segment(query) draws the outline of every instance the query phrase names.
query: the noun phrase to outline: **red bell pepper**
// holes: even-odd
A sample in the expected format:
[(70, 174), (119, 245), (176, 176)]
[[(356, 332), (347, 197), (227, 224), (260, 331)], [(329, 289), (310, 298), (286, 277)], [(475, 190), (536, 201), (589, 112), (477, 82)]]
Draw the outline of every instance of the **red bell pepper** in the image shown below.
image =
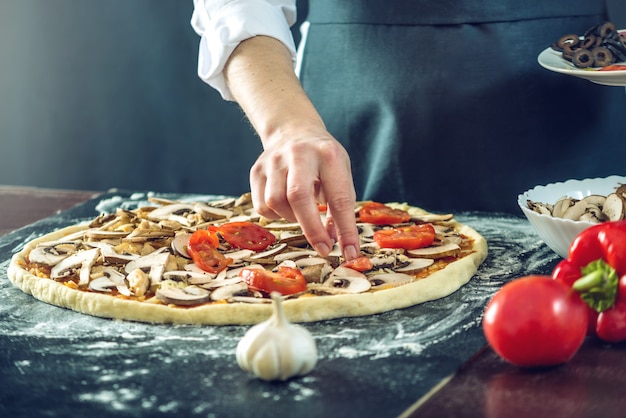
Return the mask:
[(568, 258), (560, 262), (554, 270), (552, 275), (553, 279), (563, 282), (579, 292), (581, 297), (589, 306), (589, 318), (590, 334), (595, 334), (601, 339), (608, 342), (617, 342), (626, 340), (626, 221), (602, 223), (587, 229), (578, 235), (572, 243), (569, 249)]

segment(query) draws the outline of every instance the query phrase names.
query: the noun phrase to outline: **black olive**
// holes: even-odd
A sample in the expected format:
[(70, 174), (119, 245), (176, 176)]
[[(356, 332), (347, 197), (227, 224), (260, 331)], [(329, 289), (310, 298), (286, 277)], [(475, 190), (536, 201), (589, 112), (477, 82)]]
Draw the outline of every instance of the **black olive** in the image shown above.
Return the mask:
[(557, 42), (557, 46), (562, 49), (563, 48), (567, 45), (571, 48), (576, 46), (579, 42), (579, 38), (578, 35), (574, 34), (569, 34), (561, 37)]
[(617, 61), (621, 62), (626, 61), (626, 52), (625, 52), (611, 44), (605, 44), (606, 48), (610, 50), (613, 54), (615, 57)]
[(563, 47), (562, 54), (563, 58), (569, 61), (572, 61), (573, 56), (576, 51), (580, 49), (576, 47), (572, 47), (568, 44), (565, 44), (564, 49)]
[(610, 22), (605, 22), (599, 26), (597, 30), (599, 36), (603, 38), (605, 38), (611, 33), (616, 31), (617, 29), (614, 23)]
[(594, 63), (594, 67), (602, 67), (610, 65), (615, 62), (615, 58), (612, 52), (608, 48), (604, 47), (596, 47), (591, 51), (593, 55)]
[(594, 35), (587, 35), (580, 44), (580, 48), (586, 49), (590, 49), (596, 46), (596, 41), (597, 37)]
[(579, 49), (573, 54), (572, 61), (575, 66), (579, 68), (587, 68), (593, 66), (594, 62), (594, 58), (592, 53), (588, 50), (584, 49)]

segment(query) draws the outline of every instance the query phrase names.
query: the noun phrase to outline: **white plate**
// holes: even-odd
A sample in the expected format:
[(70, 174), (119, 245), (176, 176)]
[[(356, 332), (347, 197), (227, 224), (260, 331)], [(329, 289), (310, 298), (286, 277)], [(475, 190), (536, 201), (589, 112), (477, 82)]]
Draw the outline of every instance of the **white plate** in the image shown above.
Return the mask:
[[(599, 71), (592, 69), (580, 69), (574, 66), (573, 64), (562, 58), (561, 53), (556, 51), (549, 47), (540, 53), (538, 57), (538, 61), (541, 66), (551, 71), (578, 77), (600, 84), (612, 86), (626, 86), (626, 71)], [(618, 64), (626, 64), (626, 63), (615, 63)]]

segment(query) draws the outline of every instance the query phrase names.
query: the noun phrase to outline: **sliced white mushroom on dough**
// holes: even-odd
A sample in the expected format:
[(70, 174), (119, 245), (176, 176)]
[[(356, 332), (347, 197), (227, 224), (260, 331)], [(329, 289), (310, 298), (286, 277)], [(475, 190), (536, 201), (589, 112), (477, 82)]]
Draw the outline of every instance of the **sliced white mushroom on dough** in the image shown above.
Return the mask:
[(72, 271), (79, 269), (79, 286), (84, 286), (88, 285), (90, 277), (90, 272), (91, 268), (100, 254), (100, 248), (93, 248), (93, 249), (82, 251), (74, 254), (64, 259), (52, 268), (50, 276), (53, 279), (59, 279), (70, 275)]
[(175, 287), (167, 287), (156, 290), (156, 297), (164, 303), (185, 306), (190, 306), (205, 303), (210, 301), (210, 292), (200, 287), (194, 286), (188, 286), (183, 288)]
[(371, 282), (372, 289), (379, 290), (398, 286), (406, 284), (411, 282), (415, 280), (414, 276), (404, 273), (393, 272), (389, 273), (382, 273), (371, 275), (369, 278), (370, 284)]
[(187, 251), (189, 240), (192, 234), (187, 232), (183, 232), (175, 235), (171, 243), (171, 247), (175, 254), (179, 255), (187, 259), (191, 259), (191, 257)]
[(149, 277), (151, 281), (151, 284), (158, 284), (161, 280), (163, 273), (165, 272), (171, 256), (169, 252), (167, 252), (167, 248), (163, 248), (129, 262), (125, 267), (126, 274), (129, 274), (133, 271), (138, 269), (141, 270), (149, 270)]
[(214, 290), (210, 294), (210, 299), (214, 301), (229, 300), (236, 296), (248, 296), (248, 285), (244, 282), (239, 282), (239, 283), (222, 286)]
[(249, 257), (252, 260), (256, 260), (269, 259), (273, 260), (275, 256), (283, 251), (287, 248), (287, 244), (283, 243), (275, 245), (266, 250), (254, 254)]
[(200, 214), (204, 219), (211, 219), (230, 218), (235, 214), (232, 210), (214, 206), (201, 202), (197, 202), (193, 207), (195, 212)]
[(341, 267), (336, 268), (320, 286), (311, 287), (311, 289), (321, 290), (321, 291), (334, 294), (351, 293), (360, 293), (368, 291), (372, 286), (370, 282), (364, 274), (352, 269), (339, 266)]
[(125, 275), (111, 267), (106, 267), (102, 269), (102, 276), (92, 279), (89, 283), (89, 289), (93, 291), (108, 293), (112, 292), (113, 288), (117, 289), (119, 293), (125, 296), (131, 296), (131, 292), (125, 281)]
[(429, 267), (434, 264), (434, 259), (430, 258), (413, 258), (408, 261), (406, 265), (394, 269), (395, 272), (411, 274), (416, 274), (416, 273)]
[(30, 252), (28, 257), (31, 262), (53, 266), (57, 264), (79, 250), (80, 242), (76, 241), (57, 241), (55, 242), (41, 243)]
[(406, 253), (409, 257), (438, 259), (441, 258), (458, 255), (461, 251), (461, 247), (455, 243), (448, 243), (443, 245), (427, 247), (411, 250), (407, 250)]

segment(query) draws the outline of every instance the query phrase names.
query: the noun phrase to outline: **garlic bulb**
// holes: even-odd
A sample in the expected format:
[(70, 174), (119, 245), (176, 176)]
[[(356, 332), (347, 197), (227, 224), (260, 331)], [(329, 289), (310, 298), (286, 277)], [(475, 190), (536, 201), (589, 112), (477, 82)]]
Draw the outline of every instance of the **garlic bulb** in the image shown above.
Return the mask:
[(252, 373), (257, 377), (266, 381), (281, 380), (286, 380), (292, 377), (307, 374), (315, 367), (317, 360), (317, 351), (316, 344), (311, 334), (304, 327), (290, 323), (285, 316), (282, 305), (282, 296), (275, 292), (271, 294), (274, 308), (273, 315), (266, 321), (256, 325), (249, 329), (237, 346), (236, 355), (239, 366), (244, 370)]

